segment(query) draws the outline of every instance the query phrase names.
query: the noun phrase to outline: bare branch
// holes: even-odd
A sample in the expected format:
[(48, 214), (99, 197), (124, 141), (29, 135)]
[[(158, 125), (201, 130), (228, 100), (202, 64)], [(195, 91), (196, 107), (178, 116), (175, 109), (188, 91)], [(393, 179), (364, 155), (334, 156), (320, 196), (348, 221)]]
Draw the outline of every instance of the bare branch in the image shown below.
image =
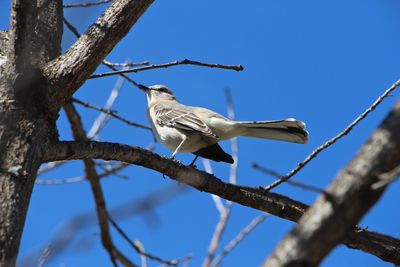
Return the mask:
[[(221, 198), (217, 196), (212, 194), (211, 196), (216, 204), (220, 216), (219, 221), (216, 226), (213, 236), (210, 242), (207, 255), (203, 262), (203, 266), (206, 267), (210, 266), (215, 256), (216, 252), (218, 248), (223, 234), (226, 228), (232, 209), (233, 201), (227, 201), (225, 207), (222, 203)], [(230, 174), (229, 179), (230, 183), (235, 184), (237, 183), (238, 150), (237, 138), (232, 138), (231, 141), (232, 156), (234, 160), (234, 163), (230, 165)], [(227, 111), (229, 119), (233, 120), (235, 119), (235, 115), (231, 93), (229, 89), (226, 89), (225, 91), (227, 102)], [(212, 174), (211, 165), (207, 168), (211, 170), (207, 172)], [(203, 161), (209, 164), (208, 159)]]
[[(85, 170), (85, 174), (88, 179), (90, 183), (96, 205), (96, 209), (100, 228), (101, 232), (101, 239), (103, 246), (109, 254), (112, 264), (116, 267), (118, 267), (117, 260), (121, 262), (124, 266), (131, 267), (137, 266), (133, 263), (125, 256), (121, 253), (113, 243), (110, 232), (109, 227), (107, 215), (106, 204), (104, 196), (102, 190), (99, 177), (96, 170), (93, 159), (84, 159)], [(64, 110), (66, 111), (67, 117), (70, 123), (74, 138), (79, 141), (87, 141), (87, 136), (84, 130), (79, 114), (76, 110), (72, 103), (70, 103), (64, 106)]]
[(318, 266), (324, 257), (339, 243), (343, 241), (348, 234), (362, 217), (381, 197), (386, 187), (384, 186), (376, 190), (371, 186), (379, 181), (382, 174), (395, 170), (400, 162), (400, 101), (398, 101), (392, 110), (360, 150), (351, 163), (338, 174), (327, 190), (327, 194), (322, 194), (300, 220), (298, 225), (291, 231), (275, 250), (271, 257), (265, 261), (264, 266), (307, 266)]
[[(211, 197), (214, 203), (216, 208), (220, 215), (224, 213), (225, 209), (225, 207), (220, 197), (216, 195), (212, 194), (211, 193)], [(203, 165), (206, 172), (210, 174), (213, 174), (213, 171), (209, 160), (205, 158), (203, 158)]]
[(49, 92), (50, 98), (50, 110), (56, 112), (67, 103), (75, 91), (84, 83), (113, 48), (129, 31), (146, 10), (153, 2), (153, 0), (114, 0), (111, 4), (88, 30), (62, 55), (48, 64), (44, 68), (44, 75), (52, 85)]
[(261, 214), (250, 222), (251, 223), (244, 228), (243, 228), (241, 232), (233, 239), (229, 242), (227, 246), (224, 248), (222, 253), (215, 258), (211, 264), (212, 267), (216, 267), (220, 265), (223, 259), (241, 242), (248, 234), (254, 230), (256, 226), (257, 226), (263, 222), (267, 216), (266, 214)]
[(134, 67), (147, 66), (151, 64), (147, 61), (140, 62), (136, 63), (135, 62), (127, 63), (115, 63), (105, 60), (103, 60), (103, 63), (109, 66), (118, 67), (128, 68), (129, 67)]
[(91, 104), (87, 103), (75, 98), (73, 98), (72, 101), (88, 108), (100, 111), (109, 115), (131, 126), (132, 126), (144, 129), (151, 131), (151, 128), (147, 126), (142, 125), (128, 120), (118, 115), (114, 112), (108, 109), (105, 109), (101, 107), (95, 106)]
[(86, 2), (74, 4), (64, 4), (63, 7), (66, 8), (76, 8), (87, 7), (91, 7), (99, 5), (106, 4), (112, 1), (113, 0), (100, 0), (102, 1), (92, 2)]
[(50, 162), (45, 164), (41, 166), (38, 172), (38, 176), (50, 171), (63, 165), (68, 162), (66, 161), (56, 161), (54, 162)]
[(11, 6), (11, 12), (9, 38), (9, 49), (8, 60), (10, 67), (15, 68), (15, 73), (23, 73), (33, 66), (33, 62), (34, 58), (32, 52), (34, 49), (35, 36), (34, 29), (37, 22), (37, 0), (13, 0)]
[(142, 256), (143, 256), (150, 259), (164, 264), (168, 266), (176, 266), (180, 263), (175, 260), (165, 260), (147, 253), (132, 241), (130, 239), (125, 233), (122, 229), (112, 218), (109, 214), (108, 215), (107, 213), (108, 219), (113, 226), (117, 231), (130, 245), (136, 252)]
[[(134, 243), (141, 251), (145, 252), (144, 244), (138, 239), (137, 238), (134, 242)], [(144, 255), (140, 255), (141, 261), (141, 267), (147, 267), (147, 257)]]
[(125, 70), (124, 70), (109, 72), (98, 74), (91, 75), (89, 79), (100, 78), (107, 77), (108, 76), (139, 72), (149, 70), (162, 68), (166, 68), (179, 65), (192, 65), (213, 68), (227, 69), (230, 70), (241, 71), (244, 69), (242, 65), (229, 65), (217, 64), (205, 63), (197, 61), (189, 60), (190, 59), (185, 59), (183, 60), (170, 62), (168, 63), (158, 64), (154, 64), (147, 66), (136, 68)]
[(221, 238), (226, 228), (228, 220), (230, 216), (231, 211), (232, 203), (233, 202), (229, 201), (224, 208), (220, 213), (220, 216), (219, 221), (217, 224), (210, 242), (207, 255), (203, 262), (202, 267), (206, 267), (210, 266), (211, 263), (214, 258), (215, 255), (217, 250), (220, 243)]
[[(166, 158), (141, 148), (113, 143), (99, 142), (58, 142), (50, 148), (44, 158), (45, 161), (72, 160), (91, 158), (100, 158), (106, 160), (116, 160), (149, 168), (164, 174), (177, 181), (191, 186), (202, 192), (206, 192), (217, 195), (228, 200), (272, 214), (287, 220), (296, 221), (303, 215), (308, 206), (302, 203), (278, 194), (265, 192), (261, 189), (229, 184), (222, 181), (214, 176), (191, 167), (185, 166), (178, 162)], [(372, 254), (382, 259), (396, 264), (400, 264), (400, 243), (398, 239), (378, 234), (382, 238), (372, 235), (367, 235), (370, 239), (375, 237), (374, 241), (364, 237), (370, 232), (366, 231), (362, 232), (354, 230), (348, 234), (347, 239), (343, 242), (350, 247), (359, 249)]]
[[(87, 178), (84, 174), (83, 176), (74, 177), (61, 179), (50, 179), (52, 180), (45, 179), (47, 180), (41, 179), (36, 179), (35, 184), (44, 185), (59, 185), (64, 184), (75, 183), (85, 181), (87, 180)], [(129, 166), (129, 165), (125, 163), (121, 163), (116, 166), (99, 174), (98, 173), (98, 178), (102, 178), (107, 177), (111, 175), (116, 175), (118, 171), (119, 171)]]
[[(87, 136), (88, 139), (91, 139), (95, 138), (98, 134), (105, 126), (110, 119), (111, 117), (110, 115), (105, 113), (100, 113), (96, 119), (93, 123), (91, 129), (88, 131)], [(103, 109), (108, 110), (110, 110), (115, 102), (119, 95), (119, 93), (122, 88), (124, 83), (124, 79), (122, 77), (118, 77), (118, 78), (104, 106), (103, 105)]]
[(341, 132), (337, 135), (326, 142), (313, 151), (308, 157), (298, 164), (298, 166), (288, 173), (286, 176), (282, 177), (264, 188), (265, 191), (269, 191), (282, 183), (288, 180), (298, 172), (307, 164), (321, 152), (330, 146), (349, 133), (353, 128), (355, 126), (361, 121), (379, 105), (385, 98), (389, 96), (391, 92), (395, 90), (400, 84), (400, 80), (398, 80), (380, 96), (376, 99), (374, 103), (359, 116), (351, 123)]
[[(55, 258), (63, 253), (71, 244), (78, 235), (89, 227), (98, 226), (97, 214), (93, 210), (88, 211), (77, 215), (71, 218), (62, 225), (52, 236), (46, 246), (39, 249), (39, 254), (35, 251), (26, 256), (17, 264), (22, 267), (31, 267), (33, 262), (37, 262), (43, 251), (45, 251), (48, 246), (52, 252), (46, 262), (54, 261)], [(150, 193), (145, 196), (138, 199), (136, 198), (109, 209), (109, 213), (117, 220), (125, 220), (151, 212), (171, 200), (185, 192), (188, 192), (189, 187), (183, 185), (173, 184)]]
[[(82, 37), (81, 36), (77, 29), (66, 19), (64, 17), (64, 22), (68, 29), (78, 38)], [(139, 84), (124, 74), (120, 74), (121, 78), (122, 77), (130, 83), (137, 87), (139, 87)], [(114, 71), (117, 71), (117, 68), (111, 63), (103, 59), (102, 64), (106, 66)]]
[[(296, 181), (290, 180), (288, 180), (287, 183), (288, 184), (293, 186), (299, 188), (306, 190), (311, 191), (318, 193), (325, 193), (324, 189), (311, 185), (310, 185)], [(277, 172), (273, 170), (268, 169), (256, 163), (253, 163), (252, 167), (255, 169), (260, 171), (265, 174), (270, 175), (274, 177), (279, 179), (280, 178), (284, 176), (282, 175)]]

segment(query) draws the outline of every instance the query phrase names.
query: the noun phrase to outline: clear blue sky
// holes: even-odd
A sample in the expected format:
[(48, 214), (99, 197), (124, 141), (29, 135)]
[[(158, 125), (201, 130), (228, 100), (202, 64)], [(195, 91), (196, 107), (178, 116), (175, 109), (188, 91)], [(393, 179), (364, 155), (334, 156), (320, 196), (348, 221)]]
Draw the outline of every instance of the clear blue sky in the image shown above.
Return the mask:
[[(107, 60), (119, 62), (127, 60), (161, 63), (186, 58), (213, 63), (242, 64), (246, 69), (242, 72), (183, 66), (131, 75), (136, 81), (146, 84), (167, 84), (174, 92), (179, 100), (187, 104), (204, 106), (226, 115), (225, 87), (231, 87), (238, 120), (264, 120), (294, 117), (306, 122), (311, 137), (308, 146), (243, 138), (239, 139), (239, 184), (255, 186), (267, 184), (273, 180), (252, 169), (250, 165), (254, 162), (283, 173), (287, 172), (319, 145), (340, 131), (371, 104), (382, 92), (400, 77), (400, 19), (398, 15), (400, 4), (399, 0), (309, 1), (187, 1), (172, 0), (155, 2), (123, 41), (114, 50)], [(199, 266), (204, 258), (218, 215), (210, 195), (191, 190), (156, 208), (149, 213), (119, 222), (131, 238), (141, 240), (148, 251), (168, 259), (177, 258), (190, 253), (194, 254), (191, 266)], [(45, 245), (53, 234), (69, 219), (78, 214), (94, 210), (93, 201), (88, 182), (74, 184), (46, 186), (35, 185), (20, 251), (21, 259), (34, 249)], [(338, 171), (348, 163), (394, 104), (399, 95), (397, 91), (347, 136), (324, 152), (293, 179), (322, 187), (328, 186)], [(223, 266), (258, 266), (292, 227), (292, 223), (270, 215), (267, 220), (260, 226), (225, 259)], [(137, 166), (132, 166), (122, 172), (130, 179), (108, 178), (102, 182), (109, 208), (142, 197), (153, 191), (174, 183), (160, 174)], [(66, 252), (46, 266), (110, 266), (108, 256), (100, 244), (97, 226), (92, 226), (77, 234), (75, 241)], [(398, 237), (400, 229), (398, 207), (400, 182), (391, 186), (380, 201), (361, 222), (361, 227)], [(101, 134), (101, 140), (145, 147), (153, 141), (148, 132), (112, 120)], [(134, 121), (147, 124), (144, 94), (126, 82), (114, 108), (122, 115)], [(323, 266), (391, 266), (368, 254), (339, 246), (323, 261)], [(81, 99), (102, 106), (117, 78), (110, 77), (87, 82), (75, 96)], [(236, 205), (222, 243), (223, 246), (260, 212)], [(66, 10), (65, 16), (82, 32), (89, 27), (105, 6), (93, 8)], [(275, 191), (310, 204), (317, 195), (313, 193), (283, 185)], [(82, 171), (82, 163), (76, 162), (40, 178), (57, 179), (80, 175)], [(1, 0), (1, 30), (8, 27), (9, 1)], [(71, 140), (71, 134), (63, 114), (58, 123), (62, 140)], [(229, 165), (212, 163), (217, 176), (224, 180), (228, 179)], [(86, 128), (90, 127), (98, 113), (79, 108), (82, 112)], [(140, 258), (114, 233), (116, 243), (138, 263)], [(75, 39), (66, 28), (62, 48), (67, 49)], [(169, 151), (157, 144), (155, 151), (169, 156)], [(83, 240), (92, 246), (82, 252), (77, 244), (83, 245)], [(189, 163), (192, 156), (178, 155), (179, 160)], [(229, 141), (222, 145), (229, 152)], [(107, 70), (99, 67), (98, 72)]]

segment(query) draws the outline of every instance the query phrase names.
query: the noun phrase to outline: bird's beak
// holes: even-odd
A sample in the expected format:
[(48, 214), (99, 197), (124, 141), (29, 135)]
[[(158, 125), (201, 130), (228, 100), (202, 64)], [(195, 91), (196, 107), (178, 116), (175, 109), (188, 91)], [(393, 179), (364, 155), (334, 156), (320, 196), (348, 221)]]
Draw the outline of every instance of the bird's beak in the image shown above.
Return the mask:
[(140, 89), (145, 92), (146, 92), (146, 93), (150, 91), (150, 88), (144, 85), (140, 84), (138, 84), (139, 89)]

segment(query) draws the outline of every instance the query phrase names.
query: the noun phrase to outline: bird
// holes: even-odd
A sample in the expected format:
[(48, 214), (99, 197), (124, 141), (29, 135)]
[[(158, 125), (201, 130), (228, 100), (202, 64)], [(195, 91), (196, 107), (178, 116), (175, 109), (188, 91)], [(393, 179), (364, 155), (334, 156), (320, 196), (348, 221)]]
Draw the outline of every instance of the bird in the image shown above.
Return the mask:
[(305, 129), (305, 123), (301, 121), (291, 118), (281, 120), (263, 121), (237, 121), (231, 120), (211, 110), (204, 108), (184, 105), (178, 102), (170, 89), (165, 85), (153, 85), (148, 87), (140, 84), (138, 87), (146, 93), (148, 106), (147, 111), (147, 115), (156, 139), (165, 146), (172, 152), (171, 158), (173, 159), (178, 152), (183, 153), (192, 153), (196, 156), (190, 165), (191, 167), (199, 156), (205, 158), (210, 159), (217, 162), (234, 163), (232, 156), (225, 152), (220, 146), (218, 142), (240, 136), (268, 139), (304, 144), (308, 143), (308, 133)]

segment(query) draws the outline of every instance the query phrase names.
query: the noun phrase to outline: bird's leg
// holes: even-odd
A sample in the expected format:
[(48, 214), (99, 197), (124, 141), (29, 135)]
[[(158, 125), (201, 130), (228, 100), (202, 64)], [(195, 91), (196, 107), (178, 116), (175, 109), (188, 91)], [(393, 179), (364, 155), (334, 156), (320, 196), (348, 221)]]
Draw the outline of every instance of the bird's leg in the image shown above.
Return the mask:
[(181, 143), (179, 144), (171, 156), (170, 159), (174, 159), (174, 158), (176, 154), (179, 150), (182, 145), (183, 145), (186, 140), (186, 136), (183, 136)]
[(195, 157), (191, 163), (188, 165), (191, 167), (197, 167), (194, 165), (196, 161), (199, 156), (200, 155), (195, 155)]

